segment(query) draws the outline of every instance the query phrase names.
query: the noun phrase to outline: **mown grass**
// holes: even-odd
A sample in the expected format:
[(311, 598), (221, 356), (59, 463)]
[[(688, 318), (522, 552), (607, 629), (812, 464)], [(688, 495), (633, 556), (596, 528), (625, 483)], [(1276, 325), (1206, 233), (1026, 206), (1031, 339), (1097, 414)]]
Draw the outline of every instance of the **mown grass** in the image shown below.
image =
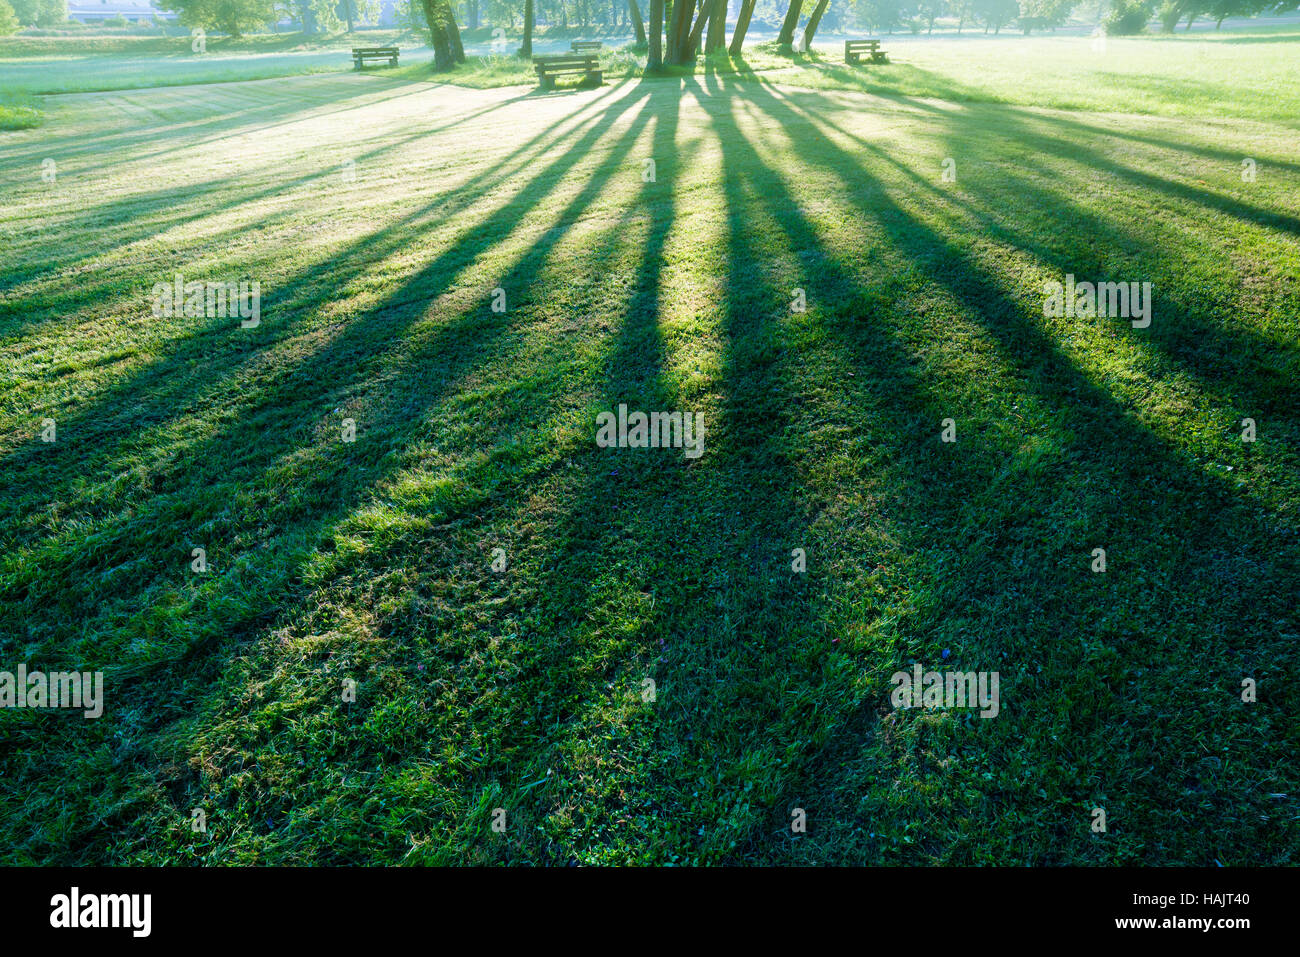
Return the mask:
[[(1214, 121), (991, 104), (772, 82), (764, 76), (703, 73), (548, 95), (349, 75), (57, 99), (46, 128), (13, 134), (0, 161), (10, 253), (0, 268), (0, 668), (74, 666), (107, 672), (106, 716), (0, 711), (0, 837), (5, 861), (73, 863), (1295, 863), (1297, 844), (1297, 358), (1299, 183), (1292, 115)], [(912, 664), (1001, 672), (1001, 715), (891, 709), (889, 675)], [(1154, 283), (1155, 319), (1145, 331), (1120, 320), (1044, 319), (1041, 282), (1064, 275)], [(595, 415), (616, 405), (706, 413), (705, 455), (596, 447)], [(149, 289), (178, 272), (197, 279), (258, 279), (263, 322), (154, 318)], [(206, 548), (212, 570), (190, 572), (192, 548)], [(808, 811), (808, 834), (790, 833), (792, 808)], [(1259, 681), (1259, 702), (1240, 701), (1242, 677)], [(1240, 441), (1242, 417), (1258, 421), (1259, 442)], [(508, 810), (506, 835), (490, 831), (492, 808)], [(1107, 808), (1108, 833), (1089, 831), (1096, 806)], [(1106, 574), (1090, 571), (1093, 548), (1108, 549)], [(190, 831), (191, 809), (207, 810), (207, 833)], [(958, 442), (939, 441), (944, 418), (957, 421)], [(41, 159), (56, 159), (58, 180), (40, 181)], [(1257, 160), (1258, 180), (1242, 182), (1241, 158)]]

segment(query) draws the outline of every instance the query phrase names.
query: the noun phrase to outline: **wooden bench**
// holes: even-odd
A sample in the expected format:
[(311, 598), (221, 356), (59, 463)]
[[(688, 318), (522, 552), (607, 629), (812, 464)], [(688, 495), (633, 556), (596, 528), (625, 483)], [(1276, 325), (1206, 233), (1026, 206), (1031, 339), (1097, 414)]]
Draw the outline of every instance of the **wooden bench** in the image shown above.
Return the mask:
[(868, 54), (870, 62), (879, 63), (887, 62), (887, 55), (879, 49), (880, 41), (876, 39), (866, 40), (846, 40), (844, 46), (844, 60), (846, 64), (859, 64), (864, 53)]
[(366, 60), (387, 60), (389, 66), (396, 66), (398, 62), (399, 50), (395, 47), (367, 47), (363, 48), (352, 48), (352, 55), (354, 62), (354, 69), (361, 70)]
[(555, 89), (555, 76), (583, 74), (587, 80), (601, 86), (603, 79), (596, 56), (586, 55), (554, 55), (534, 57), (534, 63), (541, 88), (549, 90)]
[(571, 50), (576, 53), (592, 53), (601, 49), (602, 45), (601, 41), (587, 41), (575, 40), (571, 42)]

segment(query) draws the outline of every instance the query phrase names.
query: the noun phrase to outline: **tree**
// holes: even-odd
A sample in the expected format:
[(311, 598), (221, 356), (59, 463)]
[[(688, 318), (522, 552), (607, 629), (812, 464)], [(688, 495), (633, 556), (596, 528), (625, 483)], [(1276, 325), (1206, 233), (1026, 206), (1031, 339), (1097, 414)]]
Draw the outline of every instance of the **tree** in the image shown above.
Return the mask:
[(789, 0), (789, 5), (786, 16), (783, 22), (778, 35), (778, 45), (780, 49), (787, 51), (792, 49), (794, 32), (801, 12), (803, 0)]
[(647, 39), (641, 13), (637, 4), (637, 0), (628, 0), (628, 7), (634, 29), (635, 39), (635, 46), (638, 48), (645, 48), (647, 44)]
[(733, 57), (740, 56), (743, 46), (744, 39), (748, 29), (757, 0), (742, 0), (729, 49), (729, 55)]
[(805, 28), (803, 39), (803, 48), (805, 52), (810, 51), (813, 39), (827, 8), (829, 0), (818, 0)]
[(1192, 18), (1196, 16), (1198, 12), (1197, 8), (1203, 5), (1204, 0), (1166, 0), (1156, 11), (1156, 16), (1160, 20), (1163, 32), (1172, 33), (1181, 19), (1185, 16), (1189, 16), (1189, 27)]
[(902, 8), (900, 0), (859, 0), (857, 7), (859, 16), (866, 25), (874, 31), (890, 31), (900, 22), (902, 15)]
[[(713, 7), (712, 0), (698, 0), (698, 14), (694, 20), (694, 24), (687, 35), (687, 41), (685, 49), (689, 58), (683, 62), (692, 63), (695, 55), (699, 51), (704, 34), (704, 28), (712, 18)], [(690, 4), (684, 2), (683, 6), (688, 7), (687, 22), (689, 23), (691, 18), (689, 10)]]
[(534, 24), (534, 0), (525, 0), (524, 9), (523, 40), (518, 53), (519, 58), (530, 58), (532, 54), (532, 44)]
[(0, 36), (5, 36), (13, 34), (19, 27), (18, 19), (13, 8), (8, 2), (8, 0), (0, 0)]
[(163, 8), (178, 12), (181, 23), (187, 26), (214, 30), (236, 37), (242, 36), (245, 31), (261, 27), (275, 19), (273, 0), (166, 0)]
[(1019, 16), (1020, 6), (1018, 0), (976, 0), (974, 8), (977, 19), (985, 26), (985, 32), (992, 28), (995, 35), (1000, 32), (1001, 27), (1014, 20)]
[(1019, 12), (1017, 20), (1026, 36), (1034, 29), (1043, 29), (1059, 26), (1065, 23), (1073, 8), (1075, 0), (1019, 0)]
[(647, 69), (651, 71), (661, 70), (663, 63), (664, 3), (664, 0), (650, 0), (650, 30), (648, 41), (649, 46)]
[(449, 0), (421, 0), (434, 51), (434, 71), (443, 71), (451, 69), (458, 63), (464, 62), (465, 56), (458, 29)]
[(328, 33), (339, 29), (343, 24), (338, 15), (339, 7), (338, 0), (296, 0), (291, 6), (303, 26), (303, 32), (313, 34)]
[(945, 12), (948, 6), (947, 0), (919, 0), (916, 7), (916, 13), (927, 26), (927, 34), (932, 33), (934, 24), (937, 18)]
[(976, 19), (974, 8), (974, 0), (950, 0), (949, 6), (950, 10), (958, 19), (957, 33), (960, 35), (963, 28), (968, 21)]
[(20, 27), (36, 26), (43, 27), (54, 27), (67, 21), (68, 11), (66, 0), (7, 0), (7, 4), (13, 11), (16, 21)]
[(1145, 28), (1153, 13), (1153, 0), (1114, 0), (1112, 8), (1104, 22), (1106, 33), (1110, 35), (1125, 36), (1141, 33)]
[(725, 28), (728, 0), (707, 0), (707, 4), (710, 8), (705, 45), (705, 52), (711, 54), (724, 48), (726, 44)]
[(707, 0), (699, 0), (699, 15), (693, 20), (696, 4), (695, 0), (673, 0), (670, 16), (670, 26), (668, 32), (668, 47), (665, 59), (670, 63), (680, 65), (693, 64), (703, 28), (711, 12), (711, 6)]
[(1221, 28), (1222, 21), (1230, 17), (1252, 17), (1264, 11), (1271, 4), (1255, 0), (1210, 0), (1200, 12), (1216, 21), (1216, 30)]

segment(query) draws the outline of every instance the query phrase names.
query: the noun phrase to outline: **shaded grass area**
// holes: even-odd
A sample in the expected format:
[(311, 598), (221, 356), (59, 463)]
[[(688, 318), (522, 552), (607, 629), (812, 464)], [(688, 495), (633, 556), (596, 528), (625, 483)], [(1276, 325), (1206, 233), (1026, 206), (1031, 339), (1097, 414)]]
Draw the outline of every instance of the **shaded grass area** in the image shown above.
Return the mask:
[[(107, 672), (105, 718), (0, 710), (0, 834), (9, 862), (1294, 863), (1296, 812), (1297, 361), (1299, 172), (1286, 122), (1186, 122), (800, 88), (750, 76), (704, 74), (547, 95), (345, 76), (61, 99), (51, 128), (15, 134), (0, 171), (14, 198), (0, 214), (13, 249), (0, 268), (0, 668), (75, 666)], [(891, 709), (889, 675), (912, 664), (1001, 672), (1002, 715)], [(1067, 274), (1155, 283), (1155, 321), (1144, 331), (1119, 320), (1044, 319), (1041, 282)], [(616, 405), (706, 413), (705, 455), (594, 446), (595, 415)], [(263, 323), (152, 317), (148, 291), (180, 270), (187, 278), (259, 280)], [(44, 156), (58, 159), (57, 183), (33, 176)], [(1258, 159), (1257, 182), (1240, 180), (1240, 156)], [(1259, 422), (1260, 442), (1239, 441), (1244, 416)], [(192, 548), (206, 548), (211, 571), (190, 572)], [(1260, 682), (1258, 703), (1239, 700), (1244, 676)], [(792, 809), (808, 811), (808, 834), (790, 834)], [(1095, 806), (1107, 808), (1109, 832), (1088, 831)], [(189, 830), (191, 808), (207, 810), (207, 834)], [(1094, 547), (1108, 549), (1107, 573), (1089, 570)], [(489, 830), (494, 807), (507, 809), (507, 834)], [(940, 442), (942, 419), (956, 420), (958, 442)], [(56, 420), (57, 442), (39, 441), (42, 419)]]

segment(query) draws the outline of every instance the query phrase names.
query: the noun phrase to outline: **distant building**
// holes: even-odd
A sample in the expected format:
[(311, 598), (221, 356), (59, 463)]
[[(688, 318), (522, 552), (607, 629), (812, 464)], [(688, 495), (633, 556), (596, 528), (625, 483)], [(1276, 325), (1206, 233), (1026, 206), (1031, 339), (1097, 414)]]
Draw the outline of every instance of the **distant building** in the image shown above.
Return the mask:
[(85, 23), (94, 23), (117, 17), (121, 17), (131, 22), (151, 22), (156, 19), (175, 21), (178, 17), (176, 12), (159, 10), (148, 0), (68, 0), (68, 19)]

